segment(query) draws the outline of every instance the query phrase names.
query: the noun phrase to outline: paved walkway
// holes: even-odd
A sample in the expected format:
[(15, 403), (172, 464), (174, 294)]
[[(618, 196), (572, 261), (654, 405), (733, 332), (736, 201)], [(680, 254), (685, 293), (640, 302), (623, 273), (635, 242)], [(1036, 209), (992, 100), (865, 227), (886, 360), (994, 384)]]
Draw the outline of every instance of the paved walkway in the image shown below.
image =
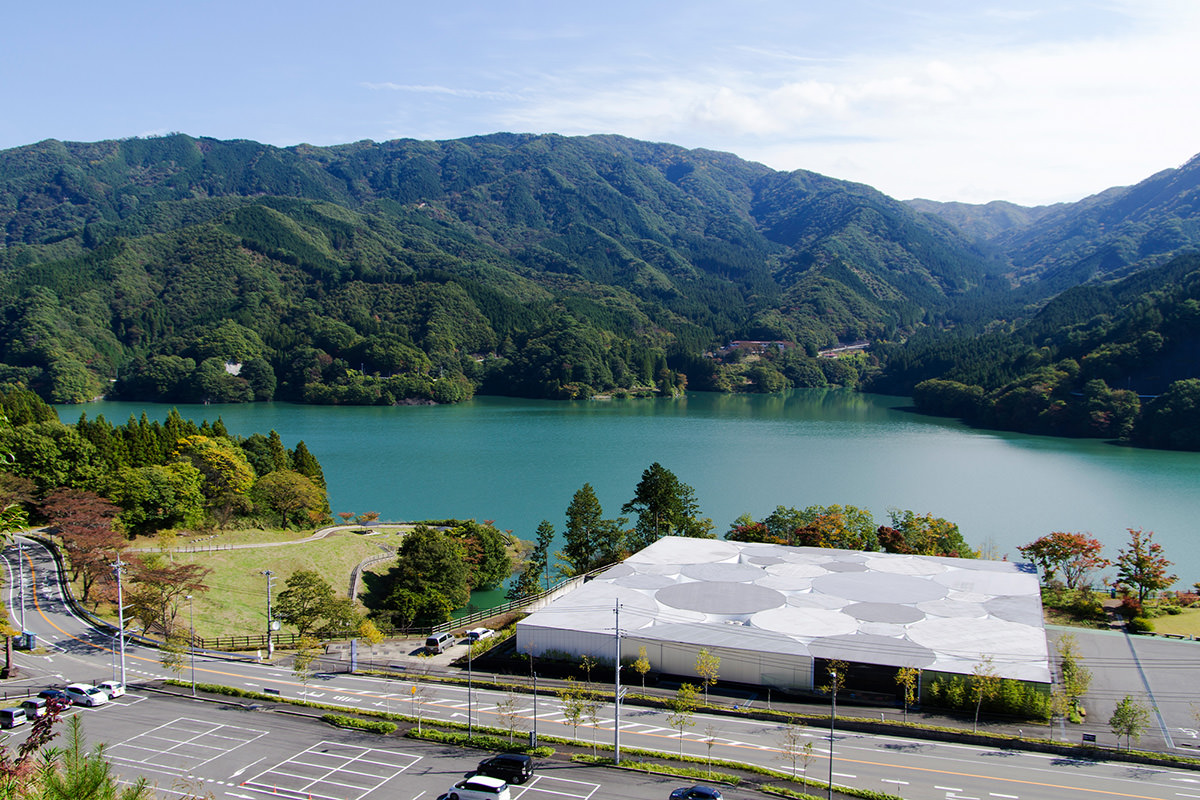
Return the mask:
[[(373, 531), (377, 529), (404, 530), (412, 530), (416, 523), (382, 523), (369, 526), (356, 525), (336, 525), (320, 529), (307, 537), (290, 541), (212, 545), (191, 545), (184, 547), (177, 547), (164, 551), (157, 547), (148, 547), (130, 548), (125, 552), (167, 552), (171, 553), (192, 552), (209, 552), (214, 551), (282, 547), (313, 542), (324, 538), (330, 534), (339, 531), (356, 531), (360, 532)], [(211, 538), (217, 538), (220, 534), (214, 534)], [(45, 529), (38, 529), (40, 533)]]

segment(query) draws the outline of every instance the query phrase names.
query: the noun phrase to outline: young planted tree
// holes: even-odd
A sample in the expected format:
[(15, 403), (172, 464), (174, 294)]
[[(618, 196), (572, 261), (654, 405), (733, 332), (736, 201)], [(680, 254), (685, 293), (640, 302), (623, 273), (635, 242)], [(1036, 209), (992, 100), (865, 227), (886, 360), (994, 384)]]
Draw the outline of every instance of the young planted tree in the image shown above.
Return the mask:
[(301, 637), (296, 651), (293, 657), (292, 670), (294, 677), (302, 683), (303, 693), (307, 694), (307, 685), (315, 673), (317, 659), (321, 653), (321, 644), (315, 637), (305, 635)]
[(496, 703), (495, 709), (502, 725), (508, 732), (510, 744), (514, 741), (515, 732), (521, 720), (519, 705), (519, 700), (515, 692), (509, 690), (504, 698)]
[(429, 700), (432, 694), (432, 688), (429, 681), (430, 665), (426, 665), (416, 672), (410, 692), (412, 707), (412, 715), (417, 718), (418, 728), (420, 734), (422, 727), (424, 704)]
[(592, 669), (596, 667), (598, 662), (595, 658), (588, 654), (584, 654), (580, 660), (580, 667), (584, 669), (585, 673), (585, 679), (588, 684), (591, 684), (590, 674)]
[(596, 692), (589, 688), (584, 692), (583, 703), (583, 719), (592, 727), (592, 734), (593, 756), (595, 756), (597, 747), (596, 736), (600, 721), (601, 696)]
[(777, 757), (784, 762), (790, 762), (793, 780), (797, 777), (798, 768), (801, 762), (804, 766), (803, 770), (807, 776), (807, 770), (812, 756), (813, 744), (810, 738), (804, 734), (802, 727), (791, 717), (782, 727), (780, 733), (780, 751)]
[(1149, 716), (1149, 711), (1146, 706), (1136, 700), (1131, 695), (1127, 695), (1117, 704), (1109, 721), (1110, 729), (1119, 738), (1123, 736), (1126, 740), (1126, 750), (1131, 749), (1130, 739), (1137, 741), (1148, 726)]
[(579, 684), (571, 676), (566, 679), (566, 686), (559, 690), (560, 703), (564, 721), (572, 727), (572, 737), (577, 739), (577, 729), (583, 722), (587, 713), (589, 692), (585, 687)]
[(188, 632), (181, 629), (176, 629), (166, 636), (159, 648), (159, 658), (160, 664), (174, 674), (177, 679), (188, 662), (192, 644)]
[(642, 684), (643, 692), (645, 691), (645, 680), (646, 674), (651, 670), (651, 664), (647, 656), (647, 652), (645, 646), (639, 646), (638, 657), (633, 663), (633, 669), (640, 675)]
[(977, 731), (980, 712), (983, 701), (995, 697), (1001, 687), (1001, 678), (996, 671), (990, 656), (985, 656), (974, 668), (970, 680), (971, 692), (975, 699), (975, 712), (973, 730)]
[(903, 702), (903, 719), (907, 723), (907, 710), (915, 702), (920, 676), (920, 670), (912, 667), (904, 667), (897, 670), (895, 681), (902, 688)]
[(1120, 550), (1116, 563), (1118, 581), (1136, 589), (1139, 605), (1143, 602), (1148, 594), (1169, 587), (1178, 577), (1167, 572), (1172, 563), (1162, 555), (1162, 546), (1153, 541), (1154, 532), (1129, 528), (1130, 542), (1126, 549)]
[(846, 683), (848, 667), (848, 663), (842, 660), (836, 659), (831, 659), (828, 663), (828, 672), (830, 679), (830, 683), (818, 687), (819, 690), (829, 694), (834, 708), (836, 707), (836, 699), (838, 694)]
[(675, 696), (669, 699), (666, 704), (668, 711), (668, 722), (671, 727), (679, 730), (679, 751), (681, 756), (683, 751), (683, 738), (685, 729), (695, 724), (692, 719), (697, 707), (697, 687), (685, 682), (680, 687)]
[(721, 658), (711, 653), (706, 648), (702, 648), (697, 655), (696, 666), (696, 672), (701, 679), (704, 692), (704, 705), (708, 706), (708, 687), (717, 683)]
[(1065, 634), (1058, 637), (1057, 646), (1060, 662), (1060, 690), (1065, 702), (1064, 713), (1073, 721), (1079, 721), (1079, 701), (1090, 687), (1092, 673), (1081, 663), (1077, 650), (1075, 637), (1071, 634)]

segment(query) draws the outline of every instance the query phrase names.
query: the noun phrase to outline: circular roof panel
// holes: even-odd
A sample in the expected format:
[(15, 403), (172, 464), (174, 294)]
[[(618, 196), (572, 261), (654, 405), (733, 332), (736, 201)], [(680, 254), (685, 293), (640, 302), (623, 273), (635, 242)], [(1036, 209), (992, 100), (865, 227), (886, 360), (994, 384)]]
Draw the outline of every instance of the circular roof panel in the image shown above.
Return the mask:
[(773, 589), (753, 584), (742, 584), (714, 581), (697, 581), (678, 584), (660, 589), (653, 595), (657, 601), (670, 607), (721, 615), (747, 614), (781, 606), (785, 603), (784, 595)]

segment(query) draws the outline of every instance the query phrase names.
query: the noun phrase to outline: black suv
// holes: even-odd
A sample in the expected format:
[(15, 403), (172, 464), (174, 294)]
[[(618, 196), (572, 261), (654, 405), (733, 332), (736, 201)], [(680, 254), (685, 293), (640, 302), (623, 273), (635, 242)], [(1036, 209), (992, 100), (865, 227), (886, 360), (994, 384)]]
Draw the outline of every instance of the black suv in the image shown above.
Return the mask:
[(531, 758), (527, 755), (513, 754), (500, 754), (484, 760), (479, 763), (477, 773), (483, 775), (500, 779), (513, 784), (523, 784), (533, 773), (533, 766)]

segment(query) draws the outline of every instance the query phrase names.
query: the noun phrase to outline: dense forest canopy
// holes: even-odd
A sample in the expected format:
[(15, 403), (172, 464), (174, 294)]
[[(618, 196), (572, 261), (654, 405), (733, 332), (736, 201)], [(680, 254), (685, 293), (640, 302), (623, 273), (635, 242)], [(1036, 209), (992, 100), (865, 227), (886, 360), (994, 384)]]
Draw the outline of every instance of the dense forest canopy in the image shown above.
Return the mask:
[[(1192, 323), (1194, 252), (1200, 234), (1200, 162), (1074, 203), (1036, 209), (894, 200), (869, 187), (803, 171), (781, 172), (727, 154), (612, 137), (502, 134), (441, 142), (407, 140), (283, 148), (177, 135), (90, 143), (48, 141), (0, 152), (0, 282), (0, 385), (27, 387), (51, 402), (77, 402), (101, 395), (162, 402), (287, 400), (330, 404), (452, 403), (483, 393), (555, 398), (673, 394), (688, 389), (774, 392), (785, 388), (834, 385), (913, 393), (922, 409), (1018, 430), (1123, 438), (1151, 445), (1192, 448), (1200, 436), (1166, 431), (1191, 401), (1188, 380), (1199, 380)], [(820, 350), (863, 339), (871, 345), (843, 358), (819, 358)]]

